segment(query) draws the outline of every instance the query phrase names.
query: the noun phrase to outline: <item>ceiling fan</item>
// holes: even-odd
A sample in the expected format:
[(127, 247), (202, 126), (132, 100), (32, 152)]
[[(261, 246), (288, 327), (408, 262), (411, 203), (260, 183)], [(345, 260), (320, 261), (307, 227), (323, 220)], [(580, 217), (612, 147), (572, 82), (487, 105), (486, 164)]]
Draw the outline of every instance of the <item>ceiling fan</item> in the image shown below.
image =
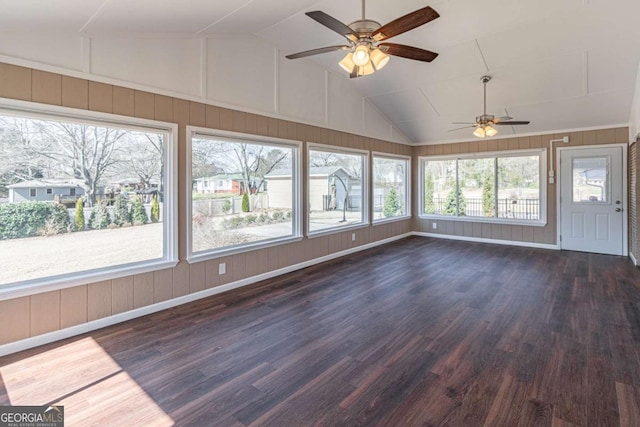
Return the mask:
[(528, 125), (530, 121), (516, 121), (511, 117), (508, 116), (496, 117), (492, 115), (488, 115), (486, 111), (486, 85), (491, 80), (491, 76), (483, 76), (481, 80), (484, 86), (484, 110), (482, 115), (476, 117), (475, 123), (465, 122), (453, 122), (453, 124), (465, 124), (470, 125), (450, 130), (451, 131), (475, 127), (476, 129), (473, 133), (476, 137), (494, 136), (499, 132), (492, 126), (501, 125)]
[(430, 51), (395, 43), (380, 43), (386, 40), (425, 24), (439, 17), (438, 13), (428, 6), (410, 13), (383, 25), (377, 22), (365, 18), (365, 0), (362, 0), (362, 19), (358, 20), (346, 25), (322, 11), (315, 11), (307, 12), (306, 15), (346, 38), (350, 44), (319, 48), (288, 55), (287, 59), (295, 59), (340, 50), (349, 50), (347, 54), (339, 64), (353, 78), (371, 74), (385, 66), (389, 60), (389, 54), (419, 61), (432, 62), (439, 54)]

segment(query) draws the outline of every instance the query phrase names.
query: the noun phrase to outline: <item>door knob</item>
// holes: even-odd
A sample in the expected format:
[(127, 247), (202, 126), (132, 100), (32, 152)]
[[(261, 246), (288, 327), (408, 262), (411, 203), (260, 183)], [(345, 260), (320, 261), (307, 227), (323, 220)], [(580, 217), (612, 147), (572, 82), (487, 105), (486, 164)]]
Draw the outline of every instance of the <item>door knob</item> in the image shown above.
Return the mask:
[(620, 212), (623, 210), (620, 208), (616, 208), (615, 210), (616, 212)]

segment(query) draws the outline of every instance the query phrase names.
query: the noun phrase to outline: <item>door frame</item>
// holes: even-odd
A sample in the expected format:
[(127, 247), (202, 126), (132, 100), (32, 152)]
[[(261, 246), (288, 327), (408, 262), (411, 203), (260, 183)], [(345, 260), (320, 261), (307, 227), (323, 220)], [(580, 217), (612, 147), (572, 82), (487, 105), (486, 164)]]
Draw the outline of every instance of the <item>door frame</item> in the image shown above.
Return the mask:
[(558, 249), (562, 251), (562, 243), (560, 239), (561, 233), (561, 199), (562, 174), (560, 166), (561, 156), (562, 152), (571, 150), (573, 151), (591, 149), (622, 148), (622, 161), (623, 165), (622, 176), (622, 181), (623, 219), (622, 239), (623, 251), (622, 256), (629, 256), (628, 239), (628, 162), (627, 158), (628, 144), (624, 143), (617, 143), (615, 144), (607, 144), (589, 145), (569, 147), (556, 147), (556, 185), (556, 240)]

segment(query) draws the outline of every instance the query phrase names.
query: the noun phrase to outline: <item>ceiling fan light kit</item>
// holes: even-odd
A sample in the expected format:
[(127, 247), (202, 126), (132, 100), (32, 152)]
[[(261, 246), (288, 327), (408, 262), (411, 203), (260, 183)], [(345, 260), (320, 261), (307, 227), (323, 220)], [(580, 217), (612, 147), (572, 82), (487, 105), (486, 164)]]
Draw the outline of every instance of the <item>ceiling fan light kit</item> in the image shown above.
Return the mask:
[(425, 62), (431, 62), (437, 57), (437, 53), (409, 46), (390, 43), (380, 43), (385, 40), (425, 24), (439, 17), (438, 13), (429, 6), (415, 11), (394, 20), (385, 25), (365, 18), (365, 0), (362, 0), (362, 19), (356, 21), (346, 25), (322, 11), (307, 12), (306, 15), (328, 28), (345, 37), (350, 45), (333, 46), (305, 51), (285, 56), (289, 59), (293, 59), (340, 50), (350, 50), (347, 54), (339, 63), (340, 67), (349, 73), (352, 78), (371, 74), (383, 68), (389, 61), (389, 55), (398, 56)]
[(514, 121), (512, 117), (507, 116), (499, 117), (487, 114), (486, 109), (486, 85), (491, 80), (491, 76), (484, 76), (480, 79), (484, 86), (484, 107), (483, 114), (476, 117), (475, 123), (454, 122), (454, 124), (464, 124), (471, 125), (449, 130), (452, 131), (474, 127), (476, 128), (473, 133), (474, 136), (481, 138), (495, 136), (499, 132), (493, 127), (497, 125), (528, 125), (530, 121)]

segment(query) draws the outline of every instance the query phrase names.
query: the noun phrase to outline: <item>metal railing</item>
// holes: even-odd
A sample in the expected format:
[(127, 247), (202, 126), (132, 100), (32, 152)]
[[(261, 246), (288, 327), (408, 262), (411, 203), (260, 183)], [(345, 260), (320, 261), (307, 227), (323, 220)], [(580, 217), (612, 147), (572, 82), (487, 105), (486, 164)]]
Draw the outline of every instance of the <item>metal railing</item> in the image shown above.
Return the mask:
[[(505, 198), (497, 200), (497, 216), (500, 218), (506, 218), (532, 220), (540, 219), (540, 199), (517, 199)], [(490, 213), (485, 213), (483, 206), (483, 202), (481, 198), (464, 198), (464, 209), (458, 213), (462, 216), (479, 217), (496, 217), (495, 209)], [(439, 215), (455, 215), (454, 211), (447, 213), (447, 207), (448, 203), (446, 198), (433, 198), (432, 209), (433, 212), (424, 212)]]

